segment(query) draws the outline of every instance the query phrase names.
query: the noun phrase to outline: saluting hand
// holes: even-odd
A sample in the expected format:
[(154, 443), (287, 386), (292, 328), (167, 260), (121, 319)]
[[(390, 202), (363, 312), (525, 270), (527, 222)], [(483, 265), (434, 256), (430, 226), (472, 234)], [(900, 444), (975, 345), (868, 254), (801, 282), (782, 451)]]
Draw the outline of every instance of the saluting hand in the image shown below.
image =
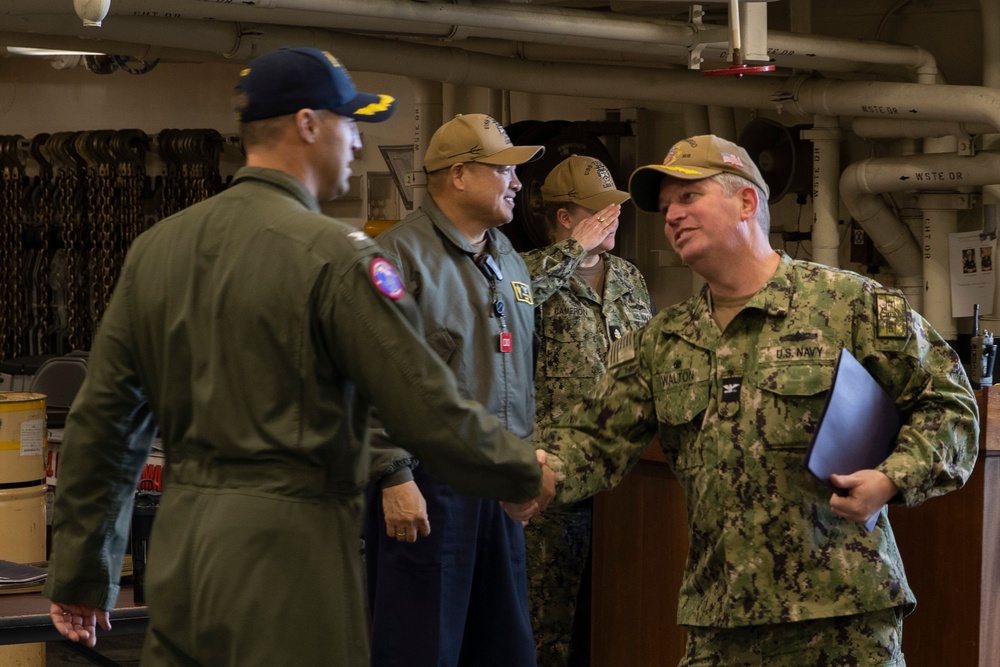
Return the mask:
[(571, 235), (587, 252), (598, 246), (611, 234), (617, 230), (621, 208), (619, 204), (612, 204), (580, 222), (573, 231)]

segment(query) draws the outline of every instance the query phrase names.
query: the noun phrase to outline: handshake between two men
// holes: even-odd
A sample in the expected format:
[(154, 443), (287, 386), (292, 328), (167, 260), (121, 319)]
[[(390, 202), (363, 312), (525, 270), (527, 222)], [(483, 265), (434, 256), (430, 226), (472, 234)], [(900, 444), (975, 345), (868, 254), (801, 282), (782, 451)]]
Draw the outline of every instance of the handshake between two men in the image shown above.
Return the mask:
[[(382, 489), (382, 506), (385, 522), (385, 529), (388, 536), (400, 542), (414, 542), (419, 538), (428, 536), (431, 531), (426, 502), (416, 483), (412, 480)], [(555, 495), (556, 474), (548, 464), (548, 457), (545, 451), (537, 449), (536, 456), (542, 472), (542, 480), (538, 496), (523, 503), (501, 503), (505, 511), (512, 519), (526, 523), (530, 519), (545, 510)]]
[(524, 503), (514, 503), (502, 502), (501, 504), (507, 514), (513, 519), (525, 523), (541, 512), (545, 510), (555, 495), (556, 474), (549, 465), (547, 453), (543, 450), (537, 448), (536, 456), (542, 471), (542, 481), (539, 496)]

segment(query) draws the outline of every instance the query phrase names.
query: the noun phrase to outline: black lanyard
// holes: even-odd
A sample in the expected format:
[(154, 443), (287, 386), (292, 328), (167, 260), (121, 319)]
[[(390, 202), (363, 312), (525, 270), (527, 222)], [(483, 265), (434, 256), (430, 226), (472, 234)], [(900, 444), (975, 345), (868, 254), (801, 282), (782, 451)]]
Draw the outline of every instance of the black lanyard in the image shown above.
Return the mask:
[(508, 353), (512, 351), (512, 335), (507, 328), (505, 313), (505, 304), (499, 293), (498, 284), (504, 280), (503, 275), (498, 264), (492, 255), (485, 251), (473, 257), (473, 261), (489, 282), (489, 294), (495, 316), (497, 317), (502, 331), (499, 336), (499, 352)]

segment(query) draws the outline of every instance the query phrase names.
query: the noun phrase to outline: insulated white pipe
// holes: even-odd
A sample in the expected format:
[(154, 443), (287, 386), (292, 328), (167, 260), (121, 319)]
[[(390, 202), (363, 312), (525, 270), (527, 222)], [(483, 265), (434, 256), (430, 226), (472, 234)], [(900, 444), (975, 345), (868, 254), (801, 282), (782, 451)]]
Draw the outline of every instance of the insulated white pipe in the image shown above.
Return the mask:
[(851, 121), (851, 129), (853, 133), (862, 138), (882, 139), (903, 138), (955, 137), (960, 139), (995, 131), (992, 126), (982, 123), (968, 123), (940, 121), (885, 120), (874, 118), (856, 118)]
[(813, 261), (833, 267), (839, 267), (840, 236), (838, 230), (840, 196), (839, 191), (841, 131), (838, 118), (825, 116), (815, 116), (813, 129), (801, 131), (801, 137), (812, 140), (813, 150), (812, 172), (813, 176), (813, 222), (811, 236)]
[[(923, 266), (919, 276), (909, 276), (902, 278), (897, 274), (897, 284), (904, 293), (911, 306), (919, 312), (924, 313), (924, 297), (926, 290), (926, 286), (923, 282)], [(898, 210), (898, 219), (909, 232), (913, 239), (923, 239), (923, 212), (915, 208), (904, 207)], [(923, 253), (926, 257), (926, 247)], [(892, 215), (891, 210), (888, 215)]]
[(920, 196), (917, 200), (918, 206), (923, 212), (923, 238), (924, 256), (923, 269), (925, 290), (921, 309), (917, 309), (946, 340), (954, 340), (957, 336), (956, 320), (952, 317), (951, 280), (949, 260), (949, 235), (958, 231), (958, 210), (951, 208), (938, 208), (938, 201), (945, 198), (935, 198)]
[(421, 206), (426, 196), (426, 178), (423, 169), (423, 163), (429, 141), (435, 130), (443, 124), (443, 87), (439, 82), (423, 80), (414, 80), (412, 85), (414, 90), (414, 124), (413, 165), (414, 171), (411, 175), (413, 182), (413, 193), (414, 209)]
[[(969, 157), (940, 154), (930, 154), (882, 158), (871, 158), (849, 165), (840, 177), (840, 192), (846, 206), (899, 276), (900, 284), (916, 309), (921, 312), (923, 306), (922, 251), (909, 229), (898, 219), (877, 193), (931, 190), (949, 192), (957, 189), (1000, 183), (1000, 153), (982, 152), (975, 156)], [(912, 292), (915, 284), (918, 292)]]

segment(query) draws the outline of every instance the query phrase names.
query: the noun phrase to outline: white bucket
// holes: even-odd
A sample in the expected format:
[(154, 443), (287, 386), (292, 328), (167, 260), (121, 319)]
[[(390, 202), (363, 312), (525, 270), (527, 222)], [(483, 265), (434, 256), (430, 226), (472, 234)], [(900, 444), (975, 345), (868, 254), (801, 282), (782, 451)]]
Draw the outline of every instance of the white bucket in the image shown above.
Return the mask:
[(3, 538), (0, 542), (0, 559), (21, 563), (33, 563), (46, 561), (46, 493), (47, 487), (44, 483), (35, 486), (12, 488), (0, 488), (0, 534)]
[(43, 394), (20, 392), (0, 392), (0, 487), (11, 484), (20, 484), (46, 480), (45, 452), (47, 445), (47, 433), (45, 415), (45, 398)]

